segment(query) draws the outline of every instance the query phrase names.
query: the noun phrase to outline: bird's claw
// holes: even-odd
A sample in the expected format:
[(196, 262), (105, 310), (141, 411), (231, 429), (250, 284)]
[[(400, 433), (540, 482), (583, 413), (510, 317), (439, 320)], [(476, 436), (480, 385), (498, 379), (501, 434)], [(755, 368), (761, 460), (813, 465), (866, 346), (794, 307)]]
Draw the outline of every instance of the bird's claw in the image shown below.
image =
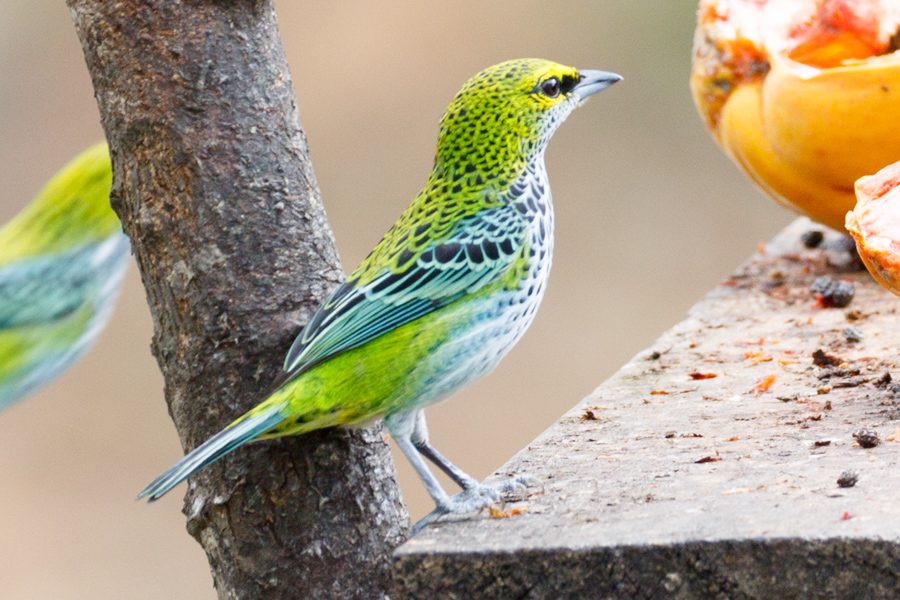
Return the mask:
[(529, 486), (540, 487), (543, 491), (543, 484), (540, 479), (529, 474), (519, 475), (505, 480), (497, 484), (490, 486), (501, 494), (513, 494), (515, 500), (523, 499), (527, 492)]
[(542, 482), (537, 478), (531, 475), (520, 475), (497, 483), (488, 485), (479, 484), (448, 498), (444, 501), (439, 503), (434, 510), (416, 523), (411, 530), (411, 535), (415, 535), (426, 526), (449, 514), (462, 514), (476, 511), (494, 504), (505, 504), (504, 494), (514, 494), (517, 500), (523, 498), (529, 486), (543, 486)]

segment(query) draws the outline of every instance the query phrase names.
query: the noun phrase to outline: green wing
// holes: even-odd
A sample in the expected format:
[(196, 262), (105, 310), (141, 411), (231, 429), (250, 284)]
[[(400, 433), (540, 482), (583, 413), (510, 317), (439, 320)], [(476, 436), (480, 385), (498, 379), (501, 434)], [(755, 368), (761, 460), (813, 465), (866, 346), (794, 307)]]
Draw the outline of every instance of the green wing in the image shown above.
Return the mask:
[(65, 318), (83, 306), (92, 295), (96, 295), (100, 281), (108, 275), (101, 262), (95, 259), (100, 243), (74, 249), (68, 252), (46, 256), (27, 257), (22, 260), (8, 263), (0, 268), (0, 329), (50, 323)]
[[(433, 224), (417, 226), (402, 218), (368, 257), (318, 310), (295, 341), (286, 358), (284, 368), (288, 379), (335, 355), (362, 345), (375, 338), (476, 291), (500, 277), (515, 261), (526, 242), (526, 225), (520, 214), (511, 205), (505, 204), (482, 209), (457, 220), (436, 220)], [(441, 223), (451, 223), (439, 240), (427, 234), (441, 227)], [(415, 217), (414, 211), (403, 216)]]

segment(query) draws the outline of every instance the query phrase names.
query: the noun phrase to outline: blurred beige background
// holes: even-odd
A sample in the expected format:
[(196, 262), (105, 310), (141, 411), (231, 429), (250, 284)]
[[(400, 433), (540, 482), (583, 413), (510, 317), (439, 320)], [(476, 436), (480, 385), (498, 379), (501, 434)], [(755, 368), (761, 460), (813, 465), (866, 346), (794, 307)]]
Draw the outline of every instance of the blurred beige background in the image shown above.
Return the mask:
[[(668, 327), (680, 320), (688, 307), (792, 217), (757, 192), (717, 150), (696, 115), (687, 89), (695, 0), (569, 1), (280, 1), (280, 23), (319, 182), (346, 269), (356, 265), (411, 200), (429, 172), (438, 119), (461, 83), (483, 67), (513, 57), (540, 56), (577, 66), (618, 71), (626, 80), (595, 98), (571, 117), (552, 141), (547, 159), (557, 209), (557, 239), (554, 271), (542, 312), (529, 334), (493, 376), (428, 413), (435, 445), (478, 478), (490, 473)], [(215, 595), (202, 551), (184, 531), (180, 488), (152, 507), (133, 501), (135, 492), (182, 453), (163, 401), (161, 378), (149, 351), (151, 323), (135, 268), (131, 269), (115, 317), (95, 349), (71, 371), (35, 396), (0, 415), (0, 599), (214, 599)], [(86, 67), (63, 0), (2, 0), (0, 16), (0, 223), (9, 219), (63, 163), (102, 135)], [(431, 509), (424, 490), (401, 460), (401, 483), (414, 518)]]

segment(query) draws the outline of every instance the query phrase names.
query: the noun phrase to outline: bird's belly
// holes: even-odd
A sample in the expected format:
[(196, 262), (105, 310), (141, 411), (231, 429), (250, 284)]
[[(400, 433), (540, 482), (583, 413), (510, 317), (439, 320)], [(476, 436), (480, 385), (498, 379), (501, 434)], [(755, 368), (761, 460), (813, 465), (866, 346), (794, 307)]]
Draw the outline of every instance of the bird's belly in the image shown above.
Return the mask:
[(525, 291), (501, 291), (487, 296), (462, 299), (379, 337), (365, 345), (346, 352), (304, 373), (274, 394), (283, 396), (290, 404), (290, 415), (283, 426), (273, 429), (267, 437), (293, 434), (336, 425), (351, 425), (394, 413), (410, 411), (443, 401), (467, 385), (491, 372), (520, 338), (533, 320), (542, 296), (541, 286), (529, 296)]
[(504, 292), (504, 296), (478, 300), (475, 306), (465, 307), (464, 324), (454, 331), (444, 343), (413, 369), (409, 376), (422, 382), (420, 393), (413, 397), (408, 397), (399, 410), (420, 408), (443, 401), (473, 382), (489, 374), (519, 341), (533, 320), (541, 300), (541, 296), (527, 296), (521, 292)]

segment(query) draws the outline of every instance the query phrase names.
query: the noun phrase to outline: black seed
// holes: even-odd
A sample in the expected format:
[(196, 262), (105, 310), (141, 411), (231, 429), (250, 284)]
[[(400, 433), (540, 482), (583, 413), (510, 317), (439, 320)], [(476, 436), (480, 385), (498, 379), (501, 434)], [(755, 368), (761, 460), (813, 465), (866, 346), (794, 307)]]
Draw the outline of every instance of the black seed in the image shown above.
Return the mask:
[(859, 478), (859, 474), (853, 470), (849, 469), (842, 472), (840, 476), (837, 480), (837, 485), (842, 488), (847, 488), (852, 487), (858, 482)]
[(805, 247), (810, 248), (815, 248), (819, 246), (824, 238), (824, 233), (820, 230), (808, 230), (801, 238), (803, 243)]
[(828, 276), (821, 276), (815, 280), (811, 288), (812, 292), (820, 295), (820, 300), (823, 306), (840, 308), (845, 307), (852, 301), (855, 291), (852, 283), (847, 281), (835, 280)]
[(812, 356), (814, 365), (821, 367), (829, 367), (838, 365), (843, 361), (839, 358), (828, 354), (820, 348), (813, 352)]

